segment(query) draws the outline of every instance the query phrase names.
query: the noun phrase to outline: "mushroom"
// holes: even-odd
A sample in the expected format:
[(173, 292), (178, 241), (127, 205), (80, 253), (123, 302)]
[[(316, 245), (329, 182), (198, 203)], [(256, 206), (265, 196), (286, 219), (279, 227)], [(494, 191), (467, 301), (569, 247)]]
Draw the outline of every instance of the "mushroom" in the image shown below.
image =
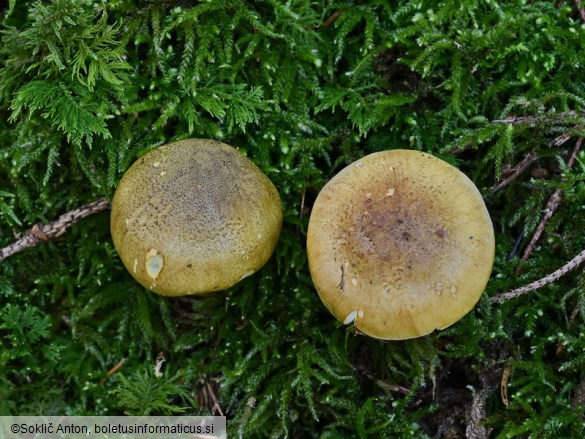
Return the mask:
[(117, 188), (112, 201), (111, 230), (113, 241), (123, 263), (132, 276), (144, 287), (162, 295), (175, 296), (190, 294), (204, 294), (226, 289), (260, 269), (268, 260), (274, 251), (282, 228), (283, 214), (279, 195), (275, 187), (260, 169), (233, 147), (217, 141), (202, 139), (190, 139), (167, 144), (151, 151), (136, 161), (123, 176)]
[(360, 332), (376, 338), (398, 340), (426, 335), (437, 329), (444, 329), (458, 320), (473, 308), (483, 292), (492, 271), (495, 249), (494, 232), (490, 217), (479, 191), (468, 177), (451, 165), (429, 154), (410, 150), (389, 150), (368, 155), (345, 168), (330, 180), (320, 192), (313, 206), (308, 227), (307, 248), (310, 273), (320, 298), (335, 317), (345, 324), (352, 324)]

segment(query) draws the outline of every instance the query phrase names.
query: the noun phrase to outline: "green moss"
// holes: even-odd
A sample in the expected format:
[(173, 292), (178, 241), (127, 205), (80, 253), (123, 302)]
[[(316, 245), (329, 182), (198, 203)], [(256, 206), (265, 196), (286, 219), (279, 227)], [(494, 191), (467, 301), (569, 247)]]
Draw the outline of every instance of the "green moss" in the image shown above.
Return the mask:
[[(384, 437), (463, 436), (470, 418), (465, 414), (489, 369), (497, 388), (505, 365), (510, 369), (507, 407), (493, 391), (486, 402), (487, 426), (495, 437), (583, 437), (585, 275), (578, 269), (541, 290), (495, 306), (486, 298), (538, 279), (558, 268), (585, 248), (585, 155), (581, 152), (571, 170), (565, 165), (577, 138), (585, 136), (585, 83), (583, 79), (585, 26), (574, 2), (460, 0), (391, 2), (227, 1), (196, 2), (120, 0), (105, 2), (62, 0), (47, 2), (12, 0), (0, 13), (0, 247), (37, 222), (51, 222), (63, 213), (104, 196), (110, 198), (121, 175), (138, 156), (161, 144), (190, 137), (214, 138), (241, 148), (277, 185), (285, 205), (285, 227), (274, 257), (261, 271), (214, 299), (162, 298), (140, 288), (123, 268), (110, 239), (107, 211), (81, 221), (61, 237), (0, 262), (0, 414), (118, 414), (217, 413), (216, 397), (234, 437)], [(412, 148), (437, 155), (464, 170), (482, 191), (494, 221), (498, 245), (493, 277), (476, 309), (449, 329), (422, 339), (386, 343), (366, 338), (335, 322), (317, 297), (309, 275), (305, 251), (305, 236), (310, 206), (324, 183), (345, 165), (368, 153), (391, 148)], [(527, 261), (519, 258), (541, 219), (543, 207), (555, 187), (563, 190), (563, 200)], [(532, 150), (540, 159), (502, 190), (489, 190)], [(159, 378), (152, 371), (160, 353), (165, 357)], [(124, 358), (126, 362), (116, 373), (106, 373)], [(522, 233), (519, 251), (509, 254)]]

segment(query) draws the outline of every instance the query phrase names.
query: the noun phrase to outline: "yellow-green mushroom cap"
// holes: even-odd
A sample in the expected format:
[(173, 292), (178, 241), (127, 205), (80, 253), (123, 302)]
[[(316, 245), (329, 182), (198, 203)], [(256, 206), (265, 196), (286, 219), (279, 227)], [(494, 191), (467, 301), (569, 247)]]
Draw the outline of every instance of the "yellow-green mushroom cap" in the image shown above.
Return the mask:
[(398, 340), (426, 335), (437, 329), (444, 329), (458, 320), (473, 308), (483, 292), (492, 271), (495, 249), (493, 226), (482, 197), (472, 181), (455, 167), (429, 154), (410, 150), (390, 150), (368, 155), (345, 168), (326, 184), (319, 194), (313, 206), (308, 227), (307, 248), (310, 273), (322, 301), (334, 316), (343, 323), (354, 325), (359, 332), (376, 338)]
[(162, 295), (175, 296), (190, 294), (205, 294), (226, 289), (260, 269), (268, 260), (275, 249), (282, 227), (283, 216), (280, 198), (274, 185), (259, 168), (233, 147), (217, 141), (202, 139), (190, 139), (167, 144), (151, 151), (136, 161), (123, 176), (117, 188), (112, 202), (111, 231), (113, 241), (123, 263), (132, 276), (144, 287)]

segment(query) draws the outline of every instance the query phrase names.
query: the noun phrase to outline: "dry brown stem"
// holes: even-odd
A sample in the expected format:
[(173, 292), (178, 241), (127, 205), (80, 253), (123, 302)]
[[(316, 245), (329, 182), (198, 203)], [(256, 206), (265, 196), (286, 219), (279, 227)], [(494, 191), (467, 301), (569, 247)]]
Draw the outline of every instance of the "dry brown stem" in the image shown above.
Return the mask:
[[(491, 192), (493, 193), (502, 189), (512, 182), (535, 162), (540, 158), (535, 151), (531, 151), (524, 159), (513, 168), (513, 172), (499, 182), (493, 187), (491, 188)], [(494, 120), (493, 123), (519, 123), (536, 120), (534, 116), (524, 116), (520, 117), (512, 116), (502, 120)], [(549, 146), (559, 146), (567, 142), (572, 136), (566, 132), (553, 139)], [(562, 114), (575, 113), (573, 112), (569, 112), (567, 113), (560, 113)]]
[(123, 358), (112, 368), (107, 372), (107, 376), (110, 376), (117, 372), (125, 363), (127, 359)]
[[(527, 260), (541, 236), (547, 223), (556, 211), (562, 200), (562, 192), (560, 189), (556, 189), (549, 199), (544, 210), (544, 214), (530, 242), (526, 248), (522, 257), (522, 260)], [(567, 168), (572, 170), (577, 155), (580, 150), (583, 140), (583, 138), (579, 138), (576, 142), (571, 154), (567, 162)]]
[(402, 394), (407, 394), (409, 391), (409, 389), (403, 386), (401, 386), (396, 384), (386, 383), (388, 382), (382, 380), (375, 377), (371, 374), (367, 373), (366, 376), (372, 380), (379, 386), (385, 389)]
[(482, 388), (474, 393), (468, 416), (468, 422), (466, 430), (466, 438), (471, 439), (488, 439), (491, 430), (484, 424), (487, 417), (487, 401), (498, 387), (498, 377), (501, 369), (494, 367), (495, 363), (493, 361), (491, 367), (485, 369), (478, 373)]
[(584, 116), (584, 114), (572, 110), (568, 111), (559, 113), (552, 113), (543, 115), (533, 116), (517, 116), (513, 115), (502, 119), (492, 120), (492, 123), (499, 124), (534, 124), (538, 122), (554, 122), (563, 121), (569, 118), (576, 118)]
[(101, 378), (100, 383), (98, 384), (102, 385), (106, 382), (108, 378), (121, 369), (121, 367), (125, 364), (126, 360), (125, 358), (122, 358), (116, 365), (107, 372), (106, 377)]
[(0, 249), (0, 261), (28, 248), (34, 247), (45, 241), (58, 237), (65, 233), (68, 228), (81, 219), (110, 208), (110, 204), (107, 199), (103, 198), (95, 202), (86, 205), (62, 215), (55, 221), (46, 224), (38, 223), (28, 230), (15, 242), (4, 248)]
[(214, 392), (212, 387), (208, 381), (206, 379), (205, 384), (210, 396), (213, 402), (212, 413), (214, 414), (219, 413), (220, 416), (225, 416), (224, 412), (222, 410), (217, 397)]
[(555, 281), (572, 270), (578, 267), (585, 259), (585, 250), (584, 250), (561, 268), (538, 280), (522, 287), (513, 290), (490, 298), (490, 303), (500, 303), (513, 298), (518, 297), (527, 293), (538, 289), (546, 285)]
[(560, 189), (556, 189), (550, 197), (547, 203), (543, 212), (543, 216), (531, 240), (527, 246), (522, 256), (521, 260), (527, 260), (536, 245), (542, 234), (546, 225), (550, 219), (556, 211), (562, 200), (562, 193)]
[(579, 12), (581, 18), (584, 23), (585, 23), (585, 7), (581, 6), (581, 0), (575, 0), (575, 3)]
[(505, 187), (514, 180), (529, 167), (537, 160), (539, 159), (538, 155), (534, 151), (530, 151), (524, 159), (513, 168), (513, 172), (508, 176), (495, 185), (491, 190), (491, 192), (495, 192)]
[(572, 406), (576, 409), (583, 406), (585, 403), (585, 379), (582, 379), (575, 392), (573, 397), (571, 401)]

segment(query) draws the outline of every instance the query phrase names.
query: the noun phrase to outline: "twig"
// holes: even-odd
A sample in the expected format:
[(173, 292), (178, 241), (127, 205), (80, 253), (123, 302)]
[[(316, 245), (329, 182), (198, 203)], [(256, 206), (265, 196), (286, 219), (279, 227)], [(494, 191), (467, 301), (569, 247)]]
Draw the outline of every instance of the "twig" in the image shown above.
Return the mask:
[(574, 164), (574, 163), (582, 145), (583, 139), (584, 141), (583, 137), (580, 137), (576, 142), (575, 146), (567, 163), (567, 167), (571, 170)]
[(513, 248), (510, 252), (507, 257), (507, 261), (509, 261), (513, 259), (519, 247), (525, 236), (524, 231), (522, 231), (516, 240), (516, 241)]
[(327, 27), (334, 23), (345, 11), (345, 9), (340, 9), (330, 16), (323, 24), (318, 27), (321, 28)]
[(45, 224), (40, 223), (36, 224), (30, 229), (24, 232), (24, 235), (14, 243), (4, 248), (0, 249), (0, 261), (28, 248), (34, 247), (45, 241), (61, 236), (68, 228), (81, 219), (96, 213), (106, 210), (110, 208), (110, 204), (105, 197), (95, 202), (86, 205), (62, 215), (55, 221)]
[(382, 380), (375, 377), (371, 374), (366, 372), (366, 376), (370, 379), (374, 381), (377, 385), (388, 390), (402, 394), (407, 394), (409, 391), (409, 389), (403, 386), (388, 383)]
[(117, 372), (125, 363), (126, 361), (126, 359), (124, 358), (119, 362), (111, 369), (107, 372), (107, 376), (110, 376)]
[(490, 366), (479, 373), (479, 378), (482, 386), (481, 390), (474, 393), (468, 416), (468, 424), (466, 430), (466, 438), (471, 439), (487, 439), (490, 434), (490, 429), (484, 424), (487, 417), (487, 401), (498, 387), (498, 382), (499, 368), (494, 367), (496, 362), (492, 360)]
[(516, 165), (514, 172), (494, 186), (491, 190), (491, 192), (495, 192), (505, 187), (514, 180), (523, 172), (535, 162), (539, 159), (538, 155), (532, 150), (521, 162)]
[(555, 281), (580, 265), (585, 259), (585, 250), (584, 250), (574, 258), (562, 267), (546, 276), (541, 279), (519, 288), (513, 290), (490, 298), (490, 303), (501, 303), (505, 301), (525, 294), (538, 289), (546, 285)]
[(304, 217), (305, 202), (306, 188), (303, 188), (302, 194), (301, 195), (300, 214), (299, 218), (302, 219), (303, 215)]
[(585, 24), (585, 7), (582, 7), (581, 4), (581, 0), (575, 0), (575, 3), (576, 5), (582, 20)]
[[(549, 199), (544, 210), (544, 214), (531, 240), (526, 248), (522, 257), (522, 260), (527, 260), (536, 245), (542, 234), (546, 225), (552, 216), (556, 211), (562, 200), (562, 193), (561, 189), (556, 189)], [(572, 169), (578, 153), (581, 147), (584, 138), (579, 138), (576, 142), (568, 161), (567, 162), (567, 168)]]
[(510, 365), (506, 365), (503, 370), (502, 375), (500, 386), (500, 396), (503, 403), (506, 407), (509, 403), (508, 394), (508, 387), (511, 371), (511, 367)]
[(107, 378), (111, 376), (119, 370), (125, 364), (126, 360), (125, 358), (122, 358), (116, 365), (107, 372), (106, 377), (101, 378), (100, 383), (100, 385), (102, 385), (106, 382)]
[[(580, 300), (578, 300), (574, 309), (571, 314), (569, 318), (568, 325), (566, 326), (570, 327), (574, 324), (580, 311), (581, 305)], [(560, 356), (565, 350), (566, 345), (561, 341), (560, 340), (557, 344), (556, 355)]]
[(585, 379), (582, 379), (579, 385), (578, 385), (573, 397), (571, 400), (571, 405), (576, 409), (582, 407), (585, 402)]
[(568, 111), (559, 113), (551, 113), (543, 115), (535, 116), (517, 116), (513, 115), (502, 119), (492, 120), (492, 123), (499, 124), (521, 124), (525, 123), (529, 124), (533, 124), (537, 122), (562, 120), (568, 118), (575, 118), (584, 116), (585, 115), (572, 110)]
[(543, 216), (531, 240), (527, 246), (522, 256), (521, 260), (527, 260), (537, 243), (539, 239), (543, 232), (546, 225), (558, 208), (562, 199), (561, 189), (556, 189), (550, 197), (543, 212)]
[[(508, 185), (536, 161), (540, 158), (534, 151), (531, 151), (521, 162), (516, 165), (514, 172), (498, 183), (490, 190), (493, 193), (500, 190)], [(554, 139), (550, 144), (550, 146), (559, 146), (567, 142), (571, 137), (569, 133), (564, 133)], [(518, 119), (522, 119), (529, 118), (529, 116), (525, 117), (517, 118), (514, 116), (508, 119), (492, 121), (495, 123), (506, 123), (504, 122), (513, 123)]]
[(311, 30), (319, 30), (328, 27), (334, 23), (345, 11), (345, 9), (342, 9), (335, 12), (322, 23), (318, 25), (312, 25), (306, 26), (306, 29)]
[(567, 142), (571, 137), (571, 135), (567, 133), (564, 133), (555, 138), (551, 143), (551, 146), (560, 146)]
[(205, 383), (208, 390), (210, 396), (214, 404), (212, 408), (212, 413), (216, 412), (220, 414), (220, 416), (225, 416), (222, 410), (218, 400), (210, 384), (206, 379)]

